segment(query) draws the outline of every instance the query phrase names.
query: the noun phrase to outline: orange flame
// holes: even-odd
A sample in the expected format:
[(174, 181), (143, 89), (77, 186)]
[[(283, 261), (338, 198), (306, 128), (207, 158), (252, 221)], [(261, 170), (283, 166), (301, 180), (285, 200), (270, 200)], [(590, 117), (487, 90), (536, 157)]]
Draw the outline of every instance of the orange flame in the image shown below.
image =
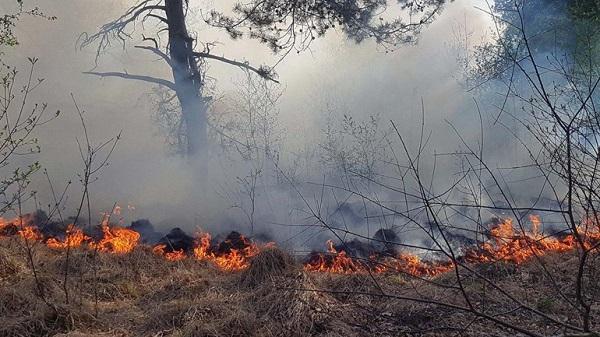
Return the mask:
[(0, 218), (0, 233), (4, 234), (4, 233), (8, 227), (10, 223), (10, 222), (5, 219), (1, 217)]
[(171, 261), (179, 261), (184, 259), (187, 257), (183, 249), (169, 252), (166, 251), (166, 247), (168, 247), (164, 244), (158, 244), (160, 245), (156, 245), (153, 249), (153, 252), (158, 255), (163, 256), (168, 260)]
[(23, 238), (30, 241), (39, 241), (43, 239), (43, 235), (33, 223), (33, 215), (27, 214), (16, 218), (12, 221), (14, 225), (18, 228), (18, 234)]
[(125, 254), (131, 252), (138, 244), (140, 238), (140, 234), (133, 230), (120, 227), (109, 227), (107, 219), (102, 222), (103, 237), (99, 242), (90, 244), (91, 247), (100, 251), (118, 254)]
[(337, 251), (332, 240), (327, 240), (327, 254), (316, 254), (310, 261), (305, 264), (304, 269), (311, 272), (323, 272), (343, 274), (366, 273), (366, 272), (381, 273), (393, 271), (405, 273), (417, 276), (434, 276), (445, 272), (453, 268), (452, 263), (435, 263), (422, 261), (418, 255), (404, 253), (394, 257), (389, 257), (381, 258), (376, 256), (372, 256), (368, 259), (362, 260), (358, 260), (351, 257), (343, 250)]
[(261, 252), (259, 246), (255, 243), (249, 241), (246, 237), (242, 236), (240, 238), (245, 247), (241, 249), (230, 249), (229, 251), (221, 253), (216, 253), (211, 250), (211, 236), (207, 233), (203, 233), (199, 235), (198, 244), (194, 249), (194, 256), (201, 261), (208, 261), (214, 263), (220, 269), (228, 271), (235, 271), (244, 269), (249, 266), (249, 259)]
[(78, 228), (76, 228), (73, 224), (69, 224), (66, 230), (66, 237), (64, 241), (61, 241), (56, 238), (49, 238), (45, 243), (51, 248), (56, 249), (60, 249), (73, 248), (81, 246), (83, 242), (89, 240), (90, 238), (84, 234), (82, 230)]
[(39, 241), (43, 238), (42, 234), (38, 231), (36, 227), (28, 226), (22, 226), (22, 227), (18, 232), (19, 235), (23, 238), (30, 241)]
[(0, 236), (8, 236), (17, 234), (24, 239), (31, 241), (39, 241), (43, 239), (42, 233), (38, 230), (37, 226), (33, 224), (34, 220), (33, 216), (29, 214), (24, 214), (26, 215), (18, 216), (9, 220), (3, 219), (5, 218), (0, 218)]
[(540, 232), (541, 226), (541, 220), (539, 216), (537, 215), (530, 215), (529, 218), (530, 221), (532, 226), (531, 233), (534, 238), (540, 238), (541, 236), (541, 230)]
[[(506, 219), (496, 227), (490, 230), (491, 241), (479, 244), (478, 249), (472, 249), (468, 251), (465, 257), (467, 261), (472, 262), (487, 263), (497, 261), (504, 261), (519, 264), (537, 256), (542, 256), (552, 252), (565, 252), (577, 248), (577, 241), (574, 235), (567, 235), (562, 238), (546, 237), (540, 231), (541, 222), (538, 216), (532, 216), (530, 219), (532, 229), (531, 232), (525, 232), (521, 229), (522, 234), (515, 234), (515, 230), (511, 219)], [(584, 234), (586, 242), (598, 241), (600, 236), (597, 230), (594, 229)]]
[[(305, 271), (318, 272), (327, 272), (345, 274), (350, 274), (358, 272), (363, 272), (368, 270), (368, 266), (349, 257), (345, 251), (337, 251), (332, 240), (326, 241), (327, 247), (327, 254), (319, 254), (316, 256), (314, 261), (307, 263), (304, 267)], [(385, 271), (381, 268), (381, 272)]]
[[(465, 256), (459, 257), (460, 261), (471, 263), (489, 263), (499, 261), (520, 264), (534, 257), (556, 252), (566, 252), (577, 248), (581, 245), (573, 234), (566, 235), (560, 238), (544, 236), (542, 229), (542, 223), (539, 216), (529, 216), (530, 229), (515, 228), (512, 219), (505, 219), (489, 231), (490, 239), (466, 251)], [(363, 259), (353, 258), (343, 250), (335, 248), (333, 241), (329, 240), (327, 244), (327, 253), (314, 254), (304, 266), (305, 271), (347, 274), (372, 272), (376, 273), (399, 272), (422, 277), (432, 277), (451, 270), (455, 267), (451, 261), (424, 261), (417, 255), (404, 252), (393, 257), (376, 255)], [(226, 240), (218, 246), (211, 245), (211, 237), (209, 233), (199, 234), (193, 253), (195, 259), (212, 263), (222, 270), (233, 271), (244, 269), (248, 267), (252, 258), (265, 247), (257, 244), (242, 236)], [(99, 241), (94, 242), (72, 223), (67, 227), (65, 239), (48, 238), (45, 242), (48, 247), (55, 249), (73, 248), (82, 246), (85, 242), (89, 242), (89, 247), (106, 253), (124, 254), (132, 252), (139, 243), (141, 235), (133, 230), (120, 227), (109, 227), (107, 216), (101, 223), (103, 236)], [(42, 242), (44, 237), (34, 222), (33, 215), (25, 215), (10, 220), (0, 219), (0, 236), (17, 235), (27, 240)], [(600, 226), (594, 221), (588, 219), (583, 221), (577, 229), (582, 238), (583, 245), (587, 250), (600, 244)], [(182, 250), (168, 252), (165, 245), (154, 246), (153, 252), (171, 261), (178, 261), (187, 258), (186, 253)]]
[(393, 268), (393, 270), (407, 274), (424, 277), (431, 277), (453, 270), (454, 266), (450, 261), (440, 262), (431, 262), (423, 261), (419, 256), (412, 254), (400, 254), (392, 260), (391, 264)]
[[(541, 221), (538, 215), (529, 217), (531, 225), (531, 231), (523, 229), (515, 230), (512, 219), (505, 219), (490, 230), (490, 240), (468, 250), (464, 257), (465, 261), (473, 263), (487, 263), (502, 261), (520, 264), (536, 256), (542, 256), (554, 252), (565, 252), (577, 248), (578, 244), (574, 235), (567, 235), (562, 238), (545, 237), (541, 231)], [(373, 256), (368, 259), (361, 260), (352, 258), (343, 250), (337, 251), (330, 239), (327, 243), (327, 254), (314, 254), (304, 267), (305, 271), (338, 273), (345, 274), (370, 272), (379, 273), (393, 271), (405, 273), (416, 276), (432, 277), (450, 271), (455, 267), (452, 261), (423, 261), (418, 255), (402, 253), (394, 257)], [(598, 227), (585, 222), (579, 231), (585, 239), (584, 246), (588, 249), (600, 242), (600, 231)]]

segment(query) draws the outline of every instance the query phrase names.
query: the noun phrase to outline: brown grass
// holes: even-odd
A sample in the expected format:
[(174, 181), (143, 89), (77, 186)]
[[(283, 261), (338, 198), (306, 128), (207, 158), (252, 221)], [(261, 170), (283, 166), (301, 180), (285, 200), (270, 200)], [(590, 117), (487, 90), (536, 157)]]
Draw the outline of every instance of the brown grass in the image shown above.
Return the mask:
[[(354, 292), (379, 293), (379, 289), (368, 275), (335, 275), (306, 273), (287, 253), (275, 248), (265, 250), (256, 257), (247, 270), (237, 273), (222, 272), (210, 265), (190, 259), (177, 262), (170, 262), (156, 256), (148, 249), (140, 248), (125, 256), (98, 254), (81, 248), (71, 252), (68, 284), (69, 304), (64, 293), (65, 252), (51, 250), (42, 245), (35, 247), (35, 262), (44, 298), (39, 297), (36, 283), (23, 251), (15, 240), (0, 239), (0, 336), (60, 336), (64, 337), (113, 336), (191, 337), (204, 336), (401, 336), (405, 335), (440, 336), (457, 333), (456, 327), (464, 328), (463, 336), (501, 336), (511, 334), (508, 330), (481, 320), (474, 320), (472, 315), (436, 306), (373, 296), (350, 294)], [(551, 283), (539, 270), (539, 264), (531, 263), (517, 267), (500, 264), (478, 268), (496, 283), (539, 310), (566, 320), (576, 321), (575, 313), (558, 300)], [(386, 293), (402, 296), (420, 296), (461, 304), (460, 294), (454, 289), (435, 287), (430, 283), (400, 275), (376, 275), (377, 282)], [(464, 285), (472, 295), (474, 302), (492, 309), (508, 311), (512, 306), (501, 296), (475, 278), (465, 278)], [(565, 254), (558, 256), (547, 256), (544, 260), (568, 295), (573, 295), (568, 283), (572, 279), (575, 255)], [(556, 327), (522, 310), (505, 316), (507, 320), (550, 335)], [(446, 274), (432, 281), (454, 286), (452, 274)], [(341, 293), (319, 292), (310, 289), (334, 290)]]
[(256, 256), (252, 260), (249, 268), (241, 272), (240, 284), (252, 288), (266, 283), (270, 284), (275, 278), (292, 274), (298, 270), (298, 266), (290, 255), (279, 248), (274, 247), (272, 248), (268, 248), (262, 251)]

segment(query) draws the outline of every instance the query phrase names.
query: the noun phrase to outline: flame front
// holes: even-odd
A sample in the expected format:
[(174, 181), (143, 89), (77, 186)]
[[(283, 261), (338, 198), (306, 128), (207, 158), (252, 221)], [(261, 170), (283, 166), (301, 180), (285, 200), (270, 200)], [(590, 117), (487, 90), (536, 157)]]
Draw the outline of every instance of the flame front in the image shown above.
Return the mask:
[[(575, 236), (571, 234), (558, 238), (544, 236), (541, 232), (541, 221), (539, 216), (531, 216), (529, 220), (532, 228), (528, 231), (523, 228), (516, 230), (511, 219), (505, 219), (490, 230), (490, 239), (466, 251), (466, 255), (456, 258), (471, 263), (489, 263), (501, 261), (520, 264), (537, 256), (542, 256), (552, 253), (560, 253), (570, 251), (579, 247)], [(423, 261), (418, 255), (403, 253), (393, 257), (383, 256), (372, 256), (367, 259), (360, 259), (352, 258), (343, 250), (337, 251), (330, 239), (327, 243), (327, 253), (320, 253), (312, 256), (303, 268), (307, 271), (347, 274), (368, 272), (379, 273), (394, 271), (422, 277), (432, 277), (450, 271), (455, 267), (451, 260), (440, 261)], [(600, 243), (600, 230), (597, 224), (591, 221), (585, 221), (578, 231), (584, 239), (583, 246), (588, 249)]]
[(314, 257), (313, 261), (309, 261), (304, 268), (306, 271), (317, 272), (327, 272), (345, 274), (352, 274), (352, 273), (368, 271), (370, 267), (360, 261), (349, 257), (345, 251), (337, 251), (332, 240), (327, 240), (326, 244), (327, 246), (327, 254), (319, 254)]
[[(468, 249), (463, 256), (457, 257), (457, 261), (469, 263), (490, 263), (499, 261), (520, 264), (537, 256), (570, 251), (582, 246), (587, 249), (598, 246), (600, 242), (600, 228), (596, 222), (589, 220), (583, 221), (577, 229), (581, 242), (573, 234), (565, 235), (559, 238), (544, 236), (541, 219), (536, 215), (529, 218), (530, 229), (526, 230), (520, 226), (516, 229), (512, 219), (505, 219), (489, 230), (489, 240)], [(393, 256), (378, 254), (361, 259), (350, 256), (346, 251), (335, 247), (333, 241), (327, 240), (327, 253), (314, 253), (304, 267), (305, 271), (336, 273), (342, 274), (399, 272), (421, 277), (432, 277), (450, 271), (455, 267), (452, 261), (426, 261), (417, 255), (404, 252)], [(0, 218), (0, 237), (16, 235), (27, 241), (44, 242), (49, 248), (56, 249), (76, 248), (85, 246), (105, 253), (124, 254), (132, 252), (139, 244), (141, 235), (134, 230), (122, 227), (110, 226), (107, 217), (101, 222), (102, 238), (95, 242), (79, 228), (72, 224), (67, 227), (64, 240), (53, 237), (46, 239), (34, 223), (34, 217), (29, 214), (9, 220)], [(218, 244), (213, 244), (210, 233), (199, 234), (191, 253), (196, 260), (212, 263), (222, 270), (235, 271), (247, 268), (252, 258), (265, 247), (274, 244), (258, 245), (242, 235), (233, 236)], [(168, 250), (166, 245), (160, 244), (152, 248), (154, 253), (170, 261), (179, 261), (189, 257), (184, 250)]]
[[(521, 229), (515, 231), (512, 219), (505, 219), (497, 226), (490, 230), (491, 241), (482, 243), (475, 249), (470, 249), (465, 256), (466, 260), (470, 262), (487, 263), (498, 261), (504, 261), (519, 264), (537, 256), (542, 256), (554, 252), (564, 252), (572, 250), (577, 247), (577, 241), (574, 235), (567, 235), (562, 238), (547, 237), (540, 233), (540, 228), (541, 222), (538, 216), (532, 216), (530, 219), (532, 230), (528, 231)], [(586, 246), (591, 242), (595, 242), (600, 240), (599, 232), (596, 227), (591, 230), (586, 232), (585, 236)]]
[[(242, 270), (248, 267), (251, 258), (260, 252), (259, 246), (255, 243), (249, 241), (245, 236), (240, 236), (240, 240), (245, 247), (241, 249), (236, 249), (232, 248), (227, 251), (222, 253), (218, 253), (211, 249), (211, 236), (207, 233), (203, 233), (198, 236), (197, 245), (194, 249), (194, 255), (197, 260), (212, 262), (219, 268), (223, 270), (230, 271)], [(225, 243), (231, 243), (226, 240)]]
[(349, 256), (344, 250), (337, 251), (332, 240), (327, 240), (327, 254), (318, 254), (314, 256), (305, 264), (304, 269), (311, 272), (323, 272), (343, 274), (365, 273), (369, 272), (376, 273), (392, 272), (392, 271), (404, 273), (417, 276), (434, 276), (445, 272), (453, 268), (451, 263), (434, 263), (422, 261), (419, 256), (412, 254), (400, 254), (395, 257), (384, 257), (372, 256), (367, 259), (360, 260)]
[(170, 252), (166, 251), (166, 247), (168, 247), (164, 244), (158, 244), (160, 245), (156, 245), (153, 249), (153, 252), (158, 255), (163, 256), (168, 260), (171, 261), (178, 261), (182, 260), (186, 258), (186, 255), (183, 249), (179, 250), (172, 251)]
[(75, 248), (80, 246), (86, 241), (90, 239), (89, 237), (85, 235), (81, 229), (77, 228), (72, 224), (69, 224), (66, 230), (66, 236), (64, 241), (61, 241), (56, 238), (49, 238), (46, 242), (49, 248), (58, 249)]
[(31, 214), (27, 214), (20, 216), (16, 217), (10, 220), (5, 220), (4, 218), (0, 218), (0, 236), (5, 236), (15, 234), (17, 234), (24, 239), (31, 241), (41, 241), (43, 237), (38, 228), (34, 224), (34, 218)]
[(104, 220), (102, 223), (103, 238), (99, 242), (90, 244), (91, 247), (100, 251), (118, 254), (125, 254), (131, 252), (138, 244), (140, 237), (139, 233), (130, 229), (119, 227), (110, 227), (108, 224), (108, 220)]

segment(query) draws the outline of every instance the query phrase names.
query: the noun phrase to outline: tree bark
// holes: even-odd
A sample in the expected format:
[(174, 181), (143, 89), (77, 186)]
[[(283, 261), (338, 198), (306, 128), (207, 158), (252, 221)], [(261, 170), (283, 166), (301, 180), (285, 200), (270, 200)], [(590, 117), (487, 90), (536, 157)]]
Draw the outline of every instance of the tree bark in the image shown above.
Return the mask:
[(190, 156), (195, 156), (206, 159), (207, 151), (207, 103), (202, 94), (203, 80), (194, 56), (193, 47), (193, 40), (188, 34), (186, 25), (183, 0), (165, 0), (166, 14), (168, 23), (169, 43), (169, 52), (171, 59), (171, 65), (175, 86), (175, 90), (182, 109), (182, 116), (185, 126), (187, 141), (186, 153)]

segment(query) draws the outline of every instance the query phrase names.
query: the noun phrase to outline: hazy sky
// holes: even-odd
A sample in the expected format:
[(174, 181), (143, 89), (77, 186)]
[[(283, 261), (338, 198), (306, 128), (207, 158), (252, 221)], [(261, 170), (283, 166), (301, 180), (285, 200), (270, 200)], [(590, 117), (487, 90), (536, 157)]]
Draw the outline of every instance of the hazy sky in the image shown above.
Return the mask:
[[(137, 215), (162, 220), (172, 217), (169, 210), (185, 210), (196, 207), (204, 214), (201, 221), (208, 221), (218, 212), (218, 202), (196, 200), (213, 191), (189, 192), (189, 183), (195, 175), (179, 158), (166, 156), (164, 142), (151, 118), (152, 107), (148, 104), (152, 86), (144, 83), (117, 79), (102, 79), (81, 74), (94, 67), (95, 49), (78, 50), (75, 43), (82, 32), (92, 32), (124, 11), (132, 2), (121, 0), (44, 0), (39, 3), (46, 13), (59, 18), (51, 22), (40, 19), (26, 18), (19, 23), (17, 33), (22, 44), (7, 53), (8, 62), (24, 67), (25, 56), (39, 57), (37, 76), (47, 79), (35, 98), (49, 103), (50, 110), (60, 109), (64, 112), (60, 119), (42, 128), (39, 134), (43, 149), (40, 159), (57, 183), (77, 179), (75, 173), (81, 165), (75, 137), (82, 137), (70, 94), (74, 94), (79, 104), (85, 111), (92, 137), (98, 141), (112, 137), (122, 130), (123, 138), (101, 178), (92, 188), (99, 209), (110, 207), (113, 202), (137, 205)], [(458, 65), (456, 45), (463, 44), (466, 32), (471, 46), (486, 36), (490, 21), (486, 14), (475, 8), (486, 4), (473, 0), (458, 0), (447, 5), (436, 21), (424, 31), (418, 45), (406, 46), (387, 54), (370, 41), (358, 45), (345, 40), (341, 33), (331, 33), (314, 43), (309, 50), (298, 55), (291, 53), (276, 69), (284, 91), (279, 103), (281, 123), (286, 131), (286, 143), (289, 150), (317, 140), (324, 120), (323, 113), (327, 104), (336, 106), (340, 115), (346, 113), (360, 118), (378, 114), (395, 121), (408, 136), (416, 136), (420, 123), (421, 99), (425, 102), (427, 126), (433, 131), (437, 149), (442, 152), (454, 150), (457, 145), (447, 141), (451, 135), (446, 120), (468, 126), (472, 125), (474, 114), (472, 97), (460, 83), (461, 70)], [(133, 48), (140, 36), (135, 34), (125, 49), (115, 42), (100, 59), (96, 71), (123, 71), (169, 78), (170, 70), (152, 55)], [(234, 58), (247, 60), (254, 64), (272, 64), (277, 58), (265, 46), (250, 40), (232, 41), (225, 35), (191, 21), (199, 40), (220, 42), (215, 52)], [(217, 80), (216, 85), (219, 94), (227, 95), (244, 75), (236, 68), (210, 62), (209, 75)], [(211, 7), (210, 2), (199, 2), (193, 13), (199, 18), (202, 10)], [(145, 29), (154, 29), (149, 23)]]

